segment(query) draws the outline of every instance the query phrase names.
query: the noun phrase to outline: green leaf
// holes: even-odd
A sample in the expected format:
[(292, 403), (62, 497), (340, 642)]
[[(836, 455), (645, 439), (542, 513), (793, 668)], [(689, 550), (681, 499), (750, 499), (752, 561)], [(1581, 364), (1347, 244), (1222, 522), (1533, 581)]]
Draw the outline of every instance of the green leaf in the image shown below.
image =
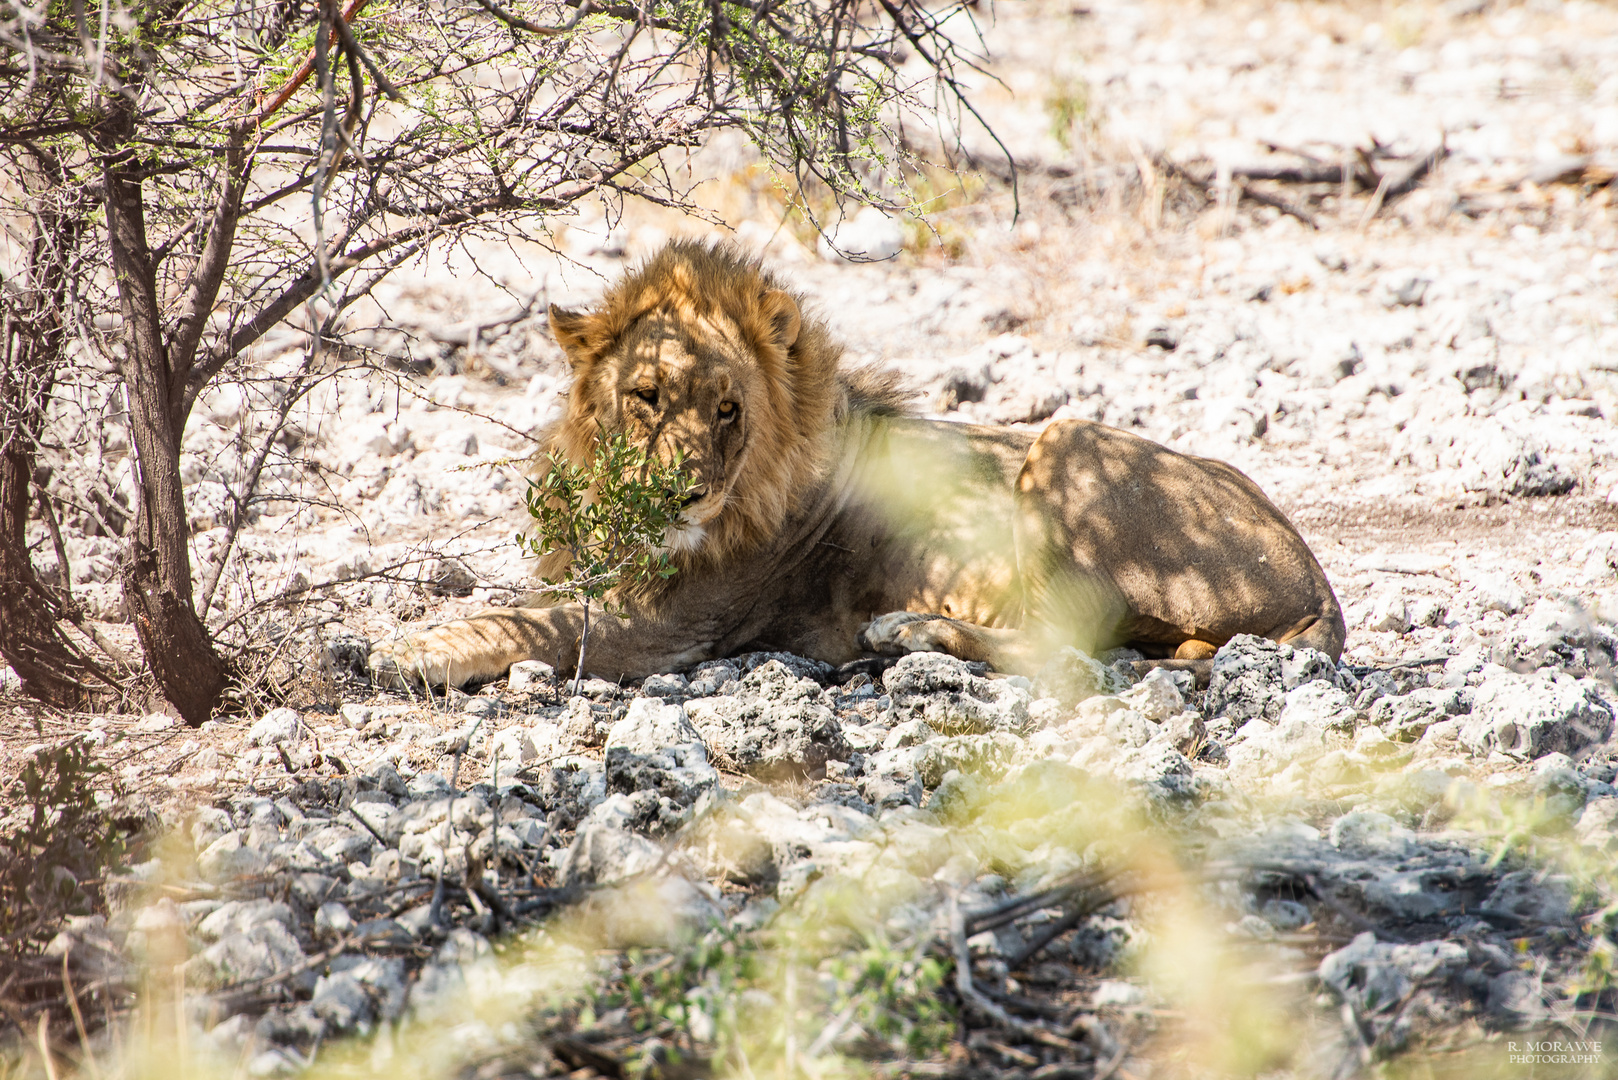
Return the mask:
[(530, 481), (523, 501), (536, 524), (530, 534), (517, 540), (527, 554), (537, 557), (565, 554), (569, 565), (566, 577), (544, 579), (548, 589), (584, 603), (601, 600), (617, 587), (670, 578), (677, 570), (662, 544), (668, 530), (679, 523), (682, 504), (696, 485), (696, 479), (685, 470), (680, 456), (666, 463), (631, 443), (626, 435), (600, 433), (591, 461), (579, 466), (554, 451), (548, 456), (542, 475)]

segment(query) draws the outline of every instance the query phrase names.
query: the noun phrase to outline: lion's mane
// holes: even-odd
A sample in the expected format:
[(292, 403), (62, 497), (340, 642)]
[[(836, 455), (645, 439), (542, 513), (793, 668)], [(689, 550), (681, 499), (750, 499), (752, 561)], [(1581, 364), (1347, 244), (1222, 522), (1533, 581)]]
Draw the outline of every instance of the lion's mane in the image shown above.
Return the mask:
[[(761, 374), (763, 390), (742, 403), (748, 417), (747, 444), (722, 512), (704, 525), (708, 538), (696, 551), (676, 553), (677, 565), (719, 565), (750, 552), (775, 534), (821, 479), (836, 448), (835, 432), (850, 413), (887, 414), (900, 411), (909, 395), (899, 390), (897, 374), (868, 368), (842, 369), (842, 346), (833, 340), (824, 322), (810, 314), (804, 296), (788, 288), (755, 259), (726, 244), (677, 239), (625, 275), (592, 310), (553, 330), (568, 352), (575, 371), (563, 416), (541, 435), (541, 445), (577, 463), (589, 460), (605, 414), (610, 415), (622, 357), (615, 349), (637, 320), (660, 310), (671, 314), (695, 336), (712, 333), (715, 325), (733, 324)], [(795, 305), (799, 330), (788, 346), (781, 343), (781, 293)]]

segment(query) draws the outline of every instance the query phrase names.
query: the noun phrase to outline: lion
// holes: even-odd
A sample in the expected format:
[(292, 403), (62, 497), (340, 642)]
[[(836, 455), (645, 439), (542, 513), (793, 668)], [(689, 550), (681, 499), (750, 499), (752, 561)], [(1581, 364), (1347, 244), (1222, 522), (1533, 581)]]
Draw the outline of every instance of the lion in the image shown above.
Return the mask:
[[(939, 651), (1005, 672), (1032, 674), (1063, 645), (1094, 653), (1124, 645), (1163, 665), (1204, 666), (1220, 645), (1242, 633), (1341, 655), (1346, 632), (1339, 603), (1320, 565), (1294, 527), (1249, 478), (1228, 464), (1183, 454), (1102, 424), (1060, 419), (1035, 432), (916, 418), (894, 372), (846, 366), (826, 324), (759, 262), (726, 245), (680, 240), (668, 244), (612, 287), (593, 311), (549, 310), (551, 328), (574, 374), (562, 417), (539, 434), (541, 447), (582, 463), (602, 432), (626, 432), (651, 454), (688, 470), (695, 487), (664, 542), (677, 573), (659, 584), (622, 589), (609, 600), (622, 616), (594, 621), (585, 672), (616, 682), (687, 669), (703, 661), (762, 650), (798, 653), (833, 665), (917, 651)], [(457, 686), (499, 679), (517, 660), (542, 660), (562, 674), (577, 669), (585, 611), (579, 603), (540, 600), (529, 605), (494, 608), (374, 646), (368, 663), (377, 681)]]

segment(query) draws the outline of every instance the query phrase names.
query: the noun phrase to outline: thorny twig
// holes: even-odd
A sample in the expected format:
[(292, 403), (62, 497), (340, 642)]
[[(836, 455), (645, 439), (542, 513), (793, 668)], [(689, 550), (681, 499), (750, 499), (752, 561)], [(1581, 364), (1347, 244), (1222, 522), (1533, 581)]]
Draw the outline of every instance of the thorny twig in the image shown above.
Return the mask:
[(101, 1080), (102, 1074), (95, 1054), (90, 1045), (88, 1032), (69, 971), (69, 959), (72, 949), (71, 943), (63, 952), (61, 966), (61, 977), (66, 997), (80, 1042), (81, 1052), (93, 1080)]
[(344, 934), (333, 946), (322, 952), (311, 955), (299, 962), (272, 974), (227, 987), (214, 996), (225, 1001), (258, 993), (307, 972), (321, 968), (357, 943), (350, 937)]
[(994, 1024), (1031, 1041), (1070, 1051), (1077, 1051), (1078, 1045), (1058, 1035), (1041, 1025), (1013, 1017), (974, 986), (971, 971), (971, 957), (967, 942), (966, 923), (959, 908), (957, 896), (952, 892), (947, 903), (951, 942), (956, 962), (956, 988), (964, 1002), (986, 1017)]
[(1103, 886), (1118, 876), (1120, 870), (1080, 870), (1051, 888), (1030, 895), (1013, 897), (992, 907), (973, 912), (966, 916), (966, 932), (968, 937), (1008, 924), (1044, 908), (1056, 906), (1073, 896)]
[[(247, 508), (256, 493), (264, 467), (278, 440), (292, 407), (312, 388), (312, 384), (304, 383), (296, 388), (288, 387), (283, 394), (273, 420), (260, 436), (261, 441), (246, 471), (239, 493), (227, 490), (232, 501), (232, 512), (221, 547), (215, 554), (215, 562), (207, 573), (198, 609), (205, 614), (211, 609), (215, 594), (234, 549), (241, 528), (247, 517)], [(301, 383), (319, 350), (312, 348), (295, 378)]]

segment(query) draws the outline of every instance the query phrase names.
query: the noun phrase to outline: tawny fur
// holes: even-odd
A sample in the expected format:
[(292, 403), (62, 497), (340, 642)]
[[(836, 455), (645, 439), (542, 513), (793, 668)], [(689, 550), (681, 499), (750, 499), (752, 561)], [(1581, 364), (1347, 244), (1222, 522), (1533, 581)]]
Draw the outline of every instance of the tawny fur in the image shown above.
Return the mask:
[[(1239, 633), (1259, 634), (1339, 655), (1345, 634), (1340, 607), (1321, 568), (1298, 533), (1250, 479), (1225, 464), (1188, 457), (1116, 429), (1077, 421), (1054, 422), (1038, 432), (908, 418), (894, 373), (841, 368), (841, 349), (803, 301), (753, 260), (726, 246), (677, 240), (633, 270), (589, 313), (551, 309), (552, 329), (575, 371), (563, 417), (542, 434), (542, 446), (580, 464), (588, 459), (601, 432), (623, 432), (665, 461), (677, 454), (700, 492), (684, 512), (703, 537), (672, 552), (677, 574), (653, 586), (620, 589), (614, 605), (628, 617), (594, 621), (584, 668), (608, 678), (627, 679), (757, 649), (792, 651), (837, 665), (868, 655), (931, 649), (1031, 674), (1053, 650), (1069, 643), (1093, 651), (1128, 642), (1152, 656), (1201, 655)], [(370, 667), (379, 680), (461, 684), (498, 677), (517, 659), (542, 659), (560, 671), (579, 667), (583, 606), (552, 602), (549, 606), (493, 609), (373, 647)], [(539, 573), (556, 578), (567, 568), (552, 560)]]
[[(892, 373), (839, 369), (843, 351), (821, 320), (801, 314), (795, 341), (781, 345), (774, 294), (785, 294), (799, 314), (808, 304), (753, 259), (727, 245), (677, 239), (612, 286), (596, 308), (583, 314), (553, 310), (553, 332), (568, 354), (575, 373), (564, 416), (541, 435), (542, 453), (557, 450), (576, 465), (590, 460), (601, 430), (615, 430), (615, 347), (636, 322), (653, 313), (668, 313), (697, 338), (718, 329), (725, 340), (698, 340), (700, 348), (728, 348), (740, 343), (755, 362), (764, 392), (744, 402), (748, 426), (746, 467), (736, 476), (730, 500), (717, 518), (705, 524), (706, 540), (697, 550), (675, 552), (672, 559), (680, 569), (724, 564), (746, 554), (777, 533), (794, 506), (794, 494), (809, 491), (828, 466), (836, 424), (851, 409), (893, 411), (906, 399)], [(553, 561), (540, 566), (541, 574), (554, 577), (561, 567)]]

